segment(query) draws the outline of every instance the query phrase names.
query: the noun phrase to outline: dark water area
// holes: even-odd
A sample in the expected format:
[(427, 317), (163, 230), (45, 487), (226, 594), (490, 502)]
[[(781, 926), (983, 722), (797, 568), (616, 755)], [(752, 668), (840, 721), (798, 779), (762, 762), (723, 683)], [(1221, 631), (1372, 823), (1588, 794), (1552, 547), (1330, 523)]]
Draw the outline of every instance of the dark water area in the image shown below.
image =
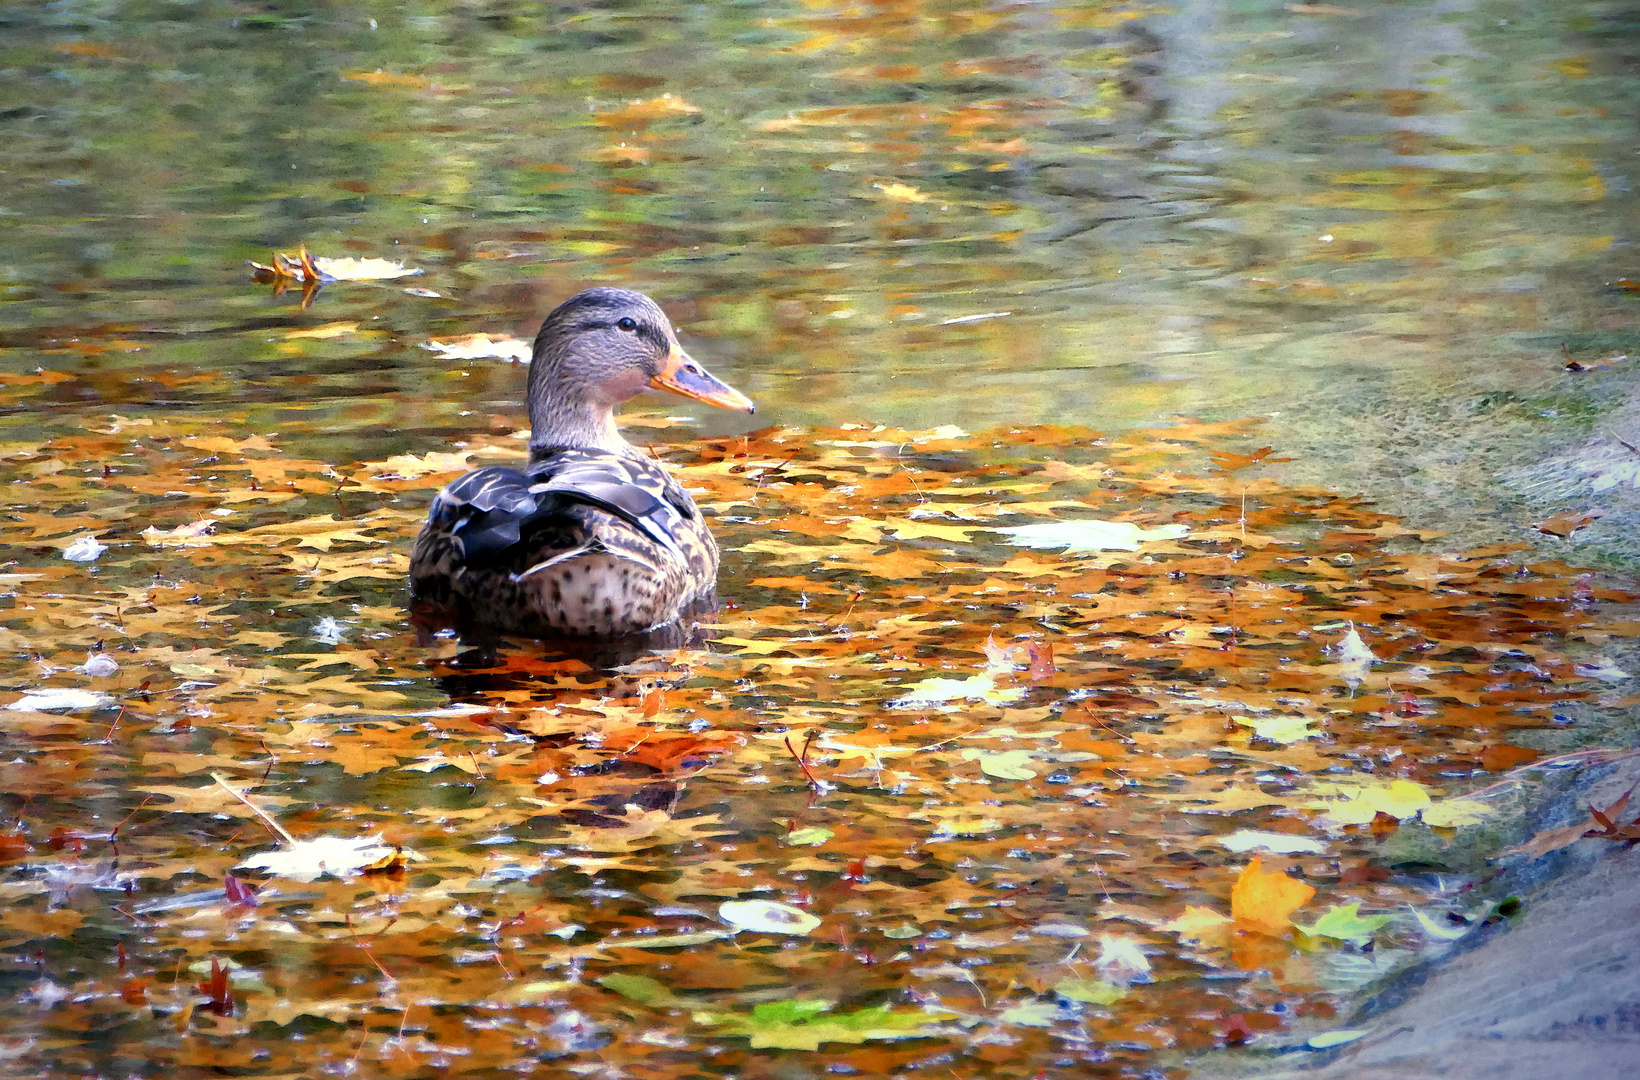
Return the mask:
[[(1630, 623), (1590, 630), (1600, 589), (1640, 560), (1640, 269), (1634, 262), (1640, 5), (1624, 0), (709, 3), (90, 2), (0, 5), (0, 468), (8, 480), (0, 625), (8, 703), (0, 727), (6, 1024), (0, 1058), (76, 1075), (354, 1075), (374, 1075), (517, 1074), (808, 1077), (827, 1069), (782, 1003), (840, 1002), (838, 1075), (1182, 1077), (1182, 1056), (1329, 1019), (1416, 945), (1410, 914), (1378, 953), (1240, 946), (1232, 964), (1172, 925), (1182, 904), (1222, 907), (1247, 850), (1284, 855), (1333, 902), (1478, 910), (1461, 891), (1486, 871), (1426, 829), (1377, 877), (1371, 812), (1309, 832), (1312, 772), (1338, 788), (1393, 777), (1443, 796), (1573, 742), (1573, 699), (1623, 709)], [(764, 426), (824, 426), (806, 496), (777, 492), (792, 433), (675, 451), (718, 512), (731, 613), (701, 656), (607, 673), (523, 649), (484, 665), (406, 630), (403, 552), (435, 485), (426, 454), (518, 455), (525, 367), (494, 355), (455, 359), (433, 346), (478, 333), (528, 339), (554, 304), (594, 283), (638, 288), (661, 301), (693, 355), (759, 403), (755, 420), (672, 399), (634, 401), (633, 439), (738, 436)], [(265, 834), (202, 770), (224, 770), (303, 835), (383, 829), (434, 859), (405, 888), (281, 882), (285, 918), (223, 909), (224, 877)], [(1108, 552), (1066, 568), (968, 534), (1074, 505), (1206, 536), (1133, 570)], [(710, 912), (743, 891), (826, 909), (828, 938), (741, 946)], [(1303, 544), (1302, 559), (1239, 563), (1213, 545), (1248, 542), (1247, 494), (1205, 456), (1275, 446), (1253, 540)], [(276, 291), (249, 266), (298, 253), (399, 262), (416, 275)], [(929, 984), (962, 1006), (914, 1040), (891, 1028)], [(948, 678), (981, 687), (943, 711), (909, 719), (907, 689)], [(1515, 574), (1511, 552), (1460, 549), (1515, 539), (1581, 566)], [(1017, 445), (969, 431), (1075, 424), (1119, 441), (1019, 432)], [(239, 1013), (208, 988), (214, 956), (235, 957)], [(27, 702), (36, 689), (106, 691), (94, 707)], [(1428, 717), (1463, 705), (1493, 718), (1480, 735)], [(806, 733), (846, 782), (809, 785)], [(384, 970), (360, 950), (354, 924), (397, 944)], [(1555, 510), (1589, 514), (1568, 538), (1531, 528)], [(1279, 684), (1244, 694), (1222, 654)], [(108, 543), (102, 562), (63, 559), (79, 535)], [(643, 772), (623, 748), (665, 727)], [(1060, 633), (1060, 654), (995, 653)], [(1013, 784), (992, 816), (973, 786)], [(1331, 494), (1365, 494), (1406, 526)], [(963, 908), (969, 885), (1008, 894)], [(1213, 478), (1168, 487), (1175, 465)], [(619, 1031), (621, 1072), (598, 1056)], [(119, 674), (86, 668), (105, 647)]]

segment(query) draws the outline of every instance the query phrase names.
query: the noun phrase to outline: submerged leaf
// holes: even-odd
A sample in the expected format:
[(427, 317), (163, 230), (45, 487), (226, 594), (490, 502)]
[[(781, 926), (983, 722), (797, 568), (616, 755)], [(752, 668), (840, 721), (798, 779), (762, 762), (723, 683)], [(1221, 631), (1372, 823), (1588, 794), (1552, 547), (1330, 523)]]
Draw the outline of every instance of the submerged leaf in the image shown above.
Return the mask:
[(1102, 980), (1067, 978), (1054, 985), (1053, 989), (1056, 994), (1069, 999), (1102, 1006), (1114, 1004), (1130, 992), (1127, 987)]
[(1360, 901), (1348, 904), (1335, 905), (1325, 910), (1311, 925), (1293, 923), (1298, 929), (1311, 936), (1322, 936), (1338, 940), (1363, 942), (1369, 940), (1375, 932), (1392, 921), (1393, 916), (1387, 914), (1370, 916), (1359, 915)]
[(747, 1036), (753, 1048), (818, 1050), (823, 1043), (850, 1043), (930, 1036), (939, 1033), (938, 1022), (952, 1015), (944, 1011), (896, 1011), (886, 1005), (862, 1009), (849, 1013), (831, 1014), (832, 1002), (821, 1000), (793, 1000), (764, 1003), (755, 1006), (750, 1014), (698, 1012), (693, 1015), (696, 1022), (716, 1027), (721, 1034)]

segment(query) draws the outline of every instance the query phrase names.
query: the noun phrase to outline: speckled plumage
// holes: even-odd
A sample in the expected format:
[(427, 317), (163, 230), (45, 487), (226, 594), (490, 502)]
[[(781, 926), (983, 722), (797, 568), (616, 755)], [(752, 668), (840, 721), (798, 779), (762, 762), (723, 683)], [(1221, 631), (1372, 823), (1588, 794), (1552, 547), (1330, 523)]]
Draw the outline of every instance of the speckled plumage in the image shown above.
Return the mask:
[(500, 632), (604, 638), (640, 633), (667, 625), (714, 593), (719, 558), (716, 544), (691, 497), (663, 467), (624, 441), (613, 424), (614, 405), (651, 386), (721, 406), (751, 410), (751, 402), (705, 372), (681, 350), (663, 312), (644, 295), (624, 290), (599, 288), (574, 296), (549, 315), (536, 339), (528, 392), (532, 430), (530, 463), (522, 470), (494, 465), (466, 474), (439, 492), (411, 555), (411, 583), (418, 603)]

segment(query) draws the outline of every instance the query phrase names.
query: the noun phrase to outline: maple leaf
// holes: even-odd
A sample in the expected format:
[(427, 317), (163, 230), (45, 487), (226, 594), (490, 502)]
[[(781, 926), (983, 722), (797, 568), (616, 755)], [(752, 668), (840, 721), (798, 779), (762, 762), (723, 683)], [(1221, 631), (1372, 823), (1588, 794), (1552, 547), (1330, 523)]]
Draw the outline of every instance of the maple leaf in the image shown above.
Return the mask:
[(1291, 458), (1271, 457), (1273, 447), (1262, 447), (1249, 454), (1238, 454), (1225, 451), (1219, 451), (1209, 454), (1210, 458), (1217, 467), (1226, 471), (1233, 471), (1264, 462), (1291, 462)]
[(1240, 872), (1232, 889), (1231, 900), (1232, 917), (1237, 924), (1277, 936), (1291, 926), (1291, 914), (1316, 894), (1315, 888), (1284, 873), (1263, 871), (1261, 857), (1256, 857)]
[(1298, 929), (1311, 936), (1322, 936), (1344, 941), (1363, 942), (1369, 941), (1375, 932), (1392, 921), (1393, 916), (1387, 914), (1363, 917), (1359, 914), (1360, 902), (1354, 902), (1349, 904), (1335, 905), (1324, 912), (1311, 924), (1293, 923)]
[(1182, 940), (1198, 942), (1204, 945), (1221, 947), (1229, 943), (1235, 920), (1210, 908), (1193, 905), (1186, 907), (1181, 915), (1158, 926), (1159, 930), (1178, 934)]
[(1371, 781), (1358, 783), (1329, 781), (1315, 784), (1311, 790), (1317, 797), (1308, 805), (1325, 810), (1324, 820), (1335, 825), (1365, 825), (1371, 823), (1375, 815), (1381, 812), (1402, 820), (1412, 817), (1432, 804), (1429, 795), (1423, 787), (1410, 780), (1395, 780), (1387, 783)]
[(375, 478), (412, 479), (432, 474), (465, 472), (472, 457), (471, 453), (432, 451), (422, 456), (408, 455), (398, 455), (379, 462), (363, 462), (363, 472)]

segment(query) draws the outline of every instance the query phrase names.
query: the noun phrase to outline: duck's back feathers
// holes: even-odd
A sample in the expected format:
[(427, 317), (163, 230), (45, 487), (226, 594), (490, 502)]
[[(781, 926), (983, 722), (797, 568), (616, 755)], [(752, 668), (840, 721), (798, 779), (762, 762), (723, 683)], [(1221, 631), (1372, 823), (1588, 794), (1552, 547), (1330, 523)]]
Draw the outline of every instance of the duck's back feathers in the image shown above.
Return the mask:
[(675, 620), (683, 609), (711, 592), (717, 568), (717, 548), (690, 498), (658, 464), (637, 456), (587, 449), (545, 451), (525, 470), (492, 465), (452, 481), (436, 498), (412, 558), (411, 581), (417, 596), (512, 631), (608, 636), (642, 631)]

